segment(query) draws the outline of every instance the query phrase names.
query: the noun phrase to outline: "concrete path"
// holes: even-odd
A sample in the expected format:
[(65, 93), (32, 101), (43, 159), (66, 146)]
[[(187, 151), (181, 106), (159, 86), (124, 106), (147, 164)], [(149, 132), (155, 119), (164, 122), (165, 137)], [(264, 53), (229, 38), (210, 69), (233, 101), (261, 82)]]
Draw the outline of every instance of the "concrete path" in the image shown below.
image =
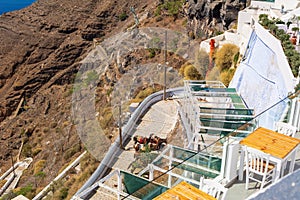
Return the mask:
[(0, 195), (8, 193), (11, 190), (15, 189), (15, 188), (17, 185), (24, 170), (27, 169), (33, 160), (32, 158), (27, 158), (22, 161), (17, 163), (14, 165), (14, 169), (11, 168), (0, 177), (0, 180), (6, 180), (6, 182), (4, 186), (0, 189)]
[(161, 101), (153, 105), (151, 108), (145, 115), (142, 119), (142, 121), (138, 126), (136, 131), (134, 135), (139, 135), (148, 137), (151, 133), (153, 133), (158, 136), (162, 138), (166, 138), (170, 132), (174, 127), (178, 118), (177, 113), (177, 105), (175, 101), (171, 100), (166, 100), (168, 101)]
[[(141, 120), (141, 123), (137, 127), (135, 132), (133, 136), (137, 135), (142, 136), (148, 137), (152, 133), (157, 136), (161, 138), (167, 138), (167, 137), (175, 127), (176, 123), (179, 118), (177, 110), (177, 105), (176, 101), (170, 100), (165, 101), (160, 101), (152, 106), (149, 110), (144, 116)], [(130, 166), (135, 160), (134, 156), (136, 151), (132, 148), (134, 143), (132, 139), (125, 148), (127, 150), (123, 152), (120, 156), (118, 160), (113, 167), (113, 168), (117, 169), (121, 169), (125, 171), (129, 171)]]
[[(179, 120), (178, 111), (177, 112), (178, 104), (173, 100), (169, 100), (165, 101), (160, 101), (152, 106), (149, 110), (144, 116), (141, 120), (141, 123), (137, 127), (135, 132), (132, 136), (138, 135), (148, 137), (152, 133), (157, 136), (163, 138), (167, 138), (168, 135), (174, 130), (177, 120)], [(133, 147), (134, 143), (132, 139), (125, 148), (126, 150), (122, 152), (122, 153), (113, 167), (113, 169), (121, 169), (121, 170), (133, 173), (138, 173), (142, 168), (135, 168), (133, 163), (136, 163), (136, 159), (135, 155), (136, 153)], [(95, 194), (90, 198), (91, 200), (108, 199), (118, 199), (112, 197), (114, 195), (109, 193), (109, 191), (103, 191), (102, 192), (103, 188), (99, 188)], [(117, 177), (114, 176), (105, 183), (111, 185), (116, 189)], [(105, 194), (112, 195), (109, 197), (103, 195)], [(158, 151), (154, 151), (153, 153), (158, 153)]]

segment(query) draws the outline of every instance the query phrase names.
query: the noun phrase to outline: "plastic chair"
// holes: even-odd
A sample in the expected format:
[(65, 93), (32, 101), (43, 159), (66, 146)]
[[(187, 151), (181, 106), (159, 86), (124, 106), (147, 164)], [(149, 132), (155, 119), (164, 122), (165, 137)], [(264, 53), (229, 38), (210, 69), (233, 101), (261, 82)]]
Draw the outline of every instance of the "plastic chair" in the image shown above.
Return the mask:
[(276, 165), (269, 163), (270, 155), (256, 149), (249, 147), (243, 146), (243, 149), (245, 153), (246, 171), (246, 188), (248, 191), (249, 181), (250, 179), (255, 181), (261, 184), (260, 189), (262, 189), (266, 184), (271, 183), (275, 176), (275, 173)]
[(219, 200), (225, 200), (226, 195), (228, 190), (228, 188), (226, 188), (221, 184), (218, 182), (214, 180), (209, 179), (205, 179), (202, 177), (201, 176), (200, 183), (200, 189), (210, 195)]
[(291, 125), (287, 123), (281, 122), (276, 122), (275, 124), (275, 128), (278, 133), (281, 133), (288, 136), (295, 137), (295, 135), (297, 131), (297, 127)]

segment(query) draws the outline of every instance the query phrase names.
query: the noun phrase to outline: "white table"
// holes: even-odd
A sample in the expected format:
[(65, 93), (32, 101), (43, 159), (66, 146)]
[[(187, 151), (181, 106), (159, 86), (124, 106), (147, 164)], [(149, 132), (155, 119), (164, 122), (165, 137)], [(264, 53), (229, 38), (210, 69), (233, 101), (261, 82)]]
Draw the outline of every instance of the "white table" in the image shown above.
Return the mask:
[[(284, 169), (282, 169), (283, 165), (290, 159), (291, 161), (289, 169), (290, 174), (294, 169), (296, 153), (300, 145), (300, 139), (290, 137), (265, 128), (260, 127), (250, 134), (247, 137), (240, 141), (240, 144), (254, 148), (259, 150), (265, 153), (270, 154), (270, 162), (276, 164), (276, 172), (274, 180), (276, 182), (284, 173)], [(244, 162), (244, 150), (241, 153), (240, 161), (239, 176), (239, 180), (243, 180)]]

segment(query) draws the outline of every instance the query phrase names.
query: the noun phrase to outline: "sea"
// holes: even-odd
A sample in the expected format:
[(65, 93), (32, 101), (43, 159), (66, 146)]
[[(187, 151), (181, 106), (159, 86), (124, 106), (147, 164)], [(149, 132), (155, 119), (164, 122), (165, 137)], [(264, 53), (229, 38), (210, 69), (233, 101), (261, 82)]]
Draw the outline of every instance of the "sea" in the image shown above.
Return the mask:
[(6, 12), (17, 10), (21, 9), (28, 6), (32, 4), (35, 0), (0, 0), (0, 15)]

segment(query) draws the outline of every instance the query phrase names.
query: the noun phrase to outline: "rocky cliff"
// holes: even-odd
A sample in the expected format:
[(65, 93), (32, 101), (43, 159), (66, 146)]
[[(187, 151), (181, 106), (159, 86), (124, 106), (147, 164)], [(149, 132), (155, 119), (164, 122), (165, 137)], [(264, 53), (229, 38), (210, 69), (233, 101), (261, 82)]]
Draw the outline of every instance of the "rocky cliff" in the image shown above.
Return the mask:
[[(59, 170), (69, 162), (83, 150), (83, 146), (77, 134), (72, 120), (70, 116), (72, 85), (75, 76), (80, 66), (80, 62), (93, 47), (94, 39), (101, 40), (119, 32), (126, 30), (134, 24), (134, 19), (130, 11), (130, 7), (134, 7), (140, 19), (140, 26), (159, 26), (183, 31), (187, 28), (183, 22), (188, 17), (189, 24), (195, 34), (205, 33), (202, 37), (213, 35), (218, 31), (222, 31), (230, 28), (237, 18), (237, 12), (245, 6), (245, 1), (232, 0), (220, 1), (190, 1), (183, 3), (175, 17), (163, 14), (168, 11), (162, 11), (161, 15), (157, 15), (156, 8), (166, 1), (147, 0), (135, 1), (131, 0), (109, 1), (89, 0), (85, 1), (71, 0), (39, 0), (30, 6), (24, 9), (0, 15), (0, 128), (1, 132), (0, 139), (0, 165), (3, 173), (11, 164), (11, 155), (15, 161), (29, 156), (34, 158), (33, 163), (21, 179), (20, 186), (33, 185), (36, 190), (32, 191), (32, 195), (56, 176)], [(113, 63), (108, 67), (109, 71), (99, 85), (97, 106), (105, 107), (109, 102), (109, 94), (116, 80), (124, 73)], [(136, 62), (144, 62), (146, 52), (136, 52)], [(67, 187), (72, 189), (72, 184), (87, 179), (80, 176), (78, 179), (69, 179)], [(86, 157), (87, 169), (91, 173), (94, 168), (88, 166), (96, 162)], [(178, 68), (183, 63), (179, 60), (170, 63)], [(112, 124), (108, 131), (114, 137), (115, 128)], [(126, 60), (126, 65), (130, 66), (130, 59)], [(104, 118), (106, 113), (99, 113)], [(70, 189), (69, 194), (76, 191)], [(135, 55), (130, 55), (129, 59)]]
[[(33, 185), (33, 188), (43, 187), (55, 177), (60, 169), (82, 151), (83, 147), (77, 134), (70, 115), (72, 87), (76, 73), (80, 67), (80, 62), (92, 48), (94, 38), (102, 39), (125, 29), (133, 22), (133, 17), (129, 16), (131, 5), (138, 10), (146, 9), (148, 2), (151, 6), (151, 1), (141, 1), (137, 2), (124, 0), (118, 1), (106, 1), (90, 0), (86, 1), (68, 0), (40, 0), (24, 9), (0, 15), (0, 122), (1, 137), (0, 144), (0, 158), (1, 173), (11, 166), (11, 155), (15, 161), (29, 156), (34, 158), (34, 162), (21, 178), (20, 186)], [(125, 20), (119, 18), (123, 13), (127, 16)], [(107, 103), (104, 97), (102, 103)], [(94, 168), (89, 168), (90, 174)]]
[(207, 38), (234, 27), (235, 25), (236, 27), (238, 12), (246, 7), (250, 2), (250, 0), (189, 0), (186, 5), (185, 10), (189, 20), (190, 31), (192, 32), (195, 37)]

